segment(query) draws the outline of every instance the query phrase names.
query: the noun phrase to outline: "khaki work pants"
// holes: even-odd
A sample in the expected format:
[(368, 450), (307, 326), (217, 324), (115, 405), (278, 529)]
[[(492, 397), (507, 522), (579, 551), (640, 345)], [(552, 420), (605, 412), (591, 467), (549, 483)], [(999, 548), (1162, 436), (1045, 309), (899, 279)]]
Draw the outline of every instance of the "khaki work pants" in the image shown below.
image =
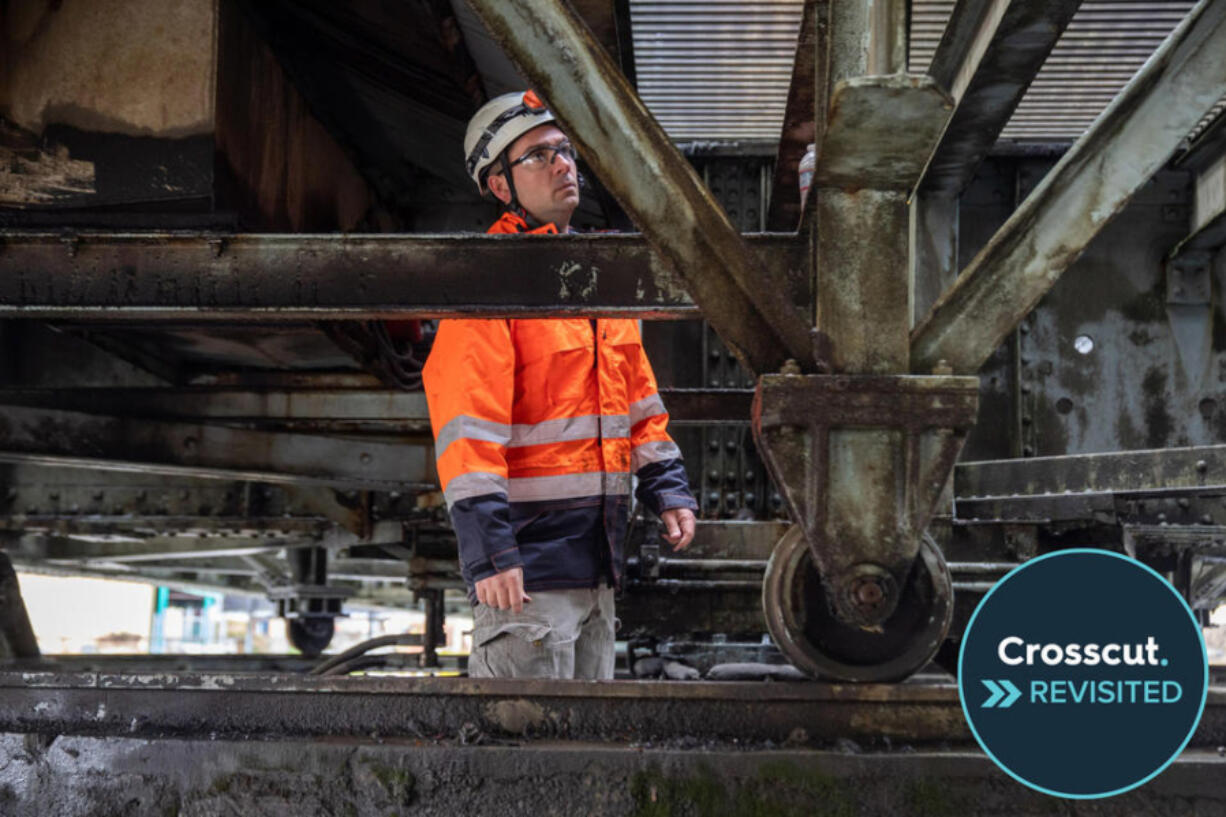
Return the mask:
[(473, 648), (469, 662), (469, 676), (475, 678), (609, 679), (613, 678), (615, 645), (614, 592), (611, 587), (531, 592), (532, 599), (519, 614), (479, 604), (474, 608)]

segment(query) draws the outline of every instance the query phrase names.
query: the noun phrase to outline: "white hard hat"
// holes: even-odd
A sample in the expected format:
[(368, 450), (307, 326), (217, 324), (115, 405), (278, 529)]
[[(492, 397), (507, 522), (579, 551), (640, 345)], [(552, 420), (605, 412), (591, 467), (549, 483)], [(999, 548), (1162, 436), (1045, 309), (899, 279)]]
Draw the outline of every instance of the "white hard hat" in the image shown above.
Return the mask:
[(553, 115), (533, 90), (503, 94), (489, 101), (473, 116), (468, 125), (464, 142), (467, 171), (482, 193), (486, 192), (483, 177), (484, 171), (517, 139), (525, 133), (543, 124), (556, 121)]

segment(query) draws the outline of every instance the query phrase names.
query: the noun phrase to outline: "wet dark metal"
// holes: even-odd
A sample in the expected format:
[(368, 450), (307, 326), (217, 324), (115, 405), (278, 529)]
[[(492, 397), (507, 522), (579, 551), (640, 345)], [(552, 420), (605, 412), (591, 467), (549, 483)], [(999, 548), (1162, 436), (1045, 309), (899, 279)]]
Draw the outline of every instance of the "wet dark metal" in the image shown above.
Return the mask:
[(591, 682), (483, 680), (448, 678), (349, 678), (188, 674), (127, 675), (0, 672), (0, 731), (98, 735), (112, 734), (144, 738), (206, 736), (239, 738), (257, 734), (262, 738), (368, 736), (374, 731), (385, 738), (455, 736), (464, 727), (494, 737), (588, 740), (723, 740), (784, 742), (801, 726), (808, 740), (970, 741), (953, 685), (845, 686), (814, 683), (772, 684), (733, 682)]
[(754, 258), (721, 209), (607, 55), (567, 5), (559, 0), (474, 0), (470, 3), (490, 31), (547, 99), (592, 168), (639, 227), (669, 269), (673, 270), (725, 343), (747, 369), (757, 373), (777, 371), (788, 357), (811, 369), (813, 356), (806, 310), (799, 310), (783, 296), (783, 281)]
[(1093, 494), (1120, 492), (1150, 492), (1161, 489), (1226, 489), (1226, 445), (1196, 447), (976, 462), (959, 464), (955, 470), (955, 494), (960, 499), (1038, 495)]
[(669, 413), (670, 424), (705, 423), (715, 422), (734, 423), (745, 423), (749, 421), (753, 395), (753, 389), (702, 389), (664, 388), (659, 391)]
[[(893, 578), (879, 568), (855, 577), (843, 585), (833, 585), (817, 572), (812, 552), (797, 526), (784, 537), (773, 554), (763, 585), (763, 605), (769, 630), (775, 643), (794, 665), (812, 676), (855, 682), (901, 681), (930, 663), (950, 628), (954, 611), (951, 575), (931, 537), (924, 536), (915, 568), (907, 572), (902, 587), (893, 587)], [(866, 608), (864, 614), (876, 613), (888, 602), (891, 608), (873, 627), (863, 627), (832, 612), (841, 598), (831, 598), (830, 593), (866, 594), (851, 601)]]
[(234, 429), (221, 426), (156, 421), (46, 409), (8, 406), (0, 409), (0, 461), (127, 471), (144, 471), (186, 476), (401, 490), (435, 490), (434, 461), (428, 446), (366, 440), (357, 445), (351, 440), (319, 436)]
[(1168, 159), (1222, 94), (1222, 76), (1226, 74), (1226, 4), (1202, 0), (1089, 130), (1046, 177), (968, 266), (912, 334), (911, 371), (927, 372), (944, 359), (959, 373), (974, 373), (1107, 224)]
[(3, 642), (0, 646), (0, 651), (17, 658), (36, 658), (41, 654), (20, 589), (18, 577), (7, 554), (0, 550), (0, 638)]
[(861, 376), (800, 376), (779, 375), (760, 378), (754, 406), (754, 432), (761, 454), (792, 515), (801, 528), (840, 619), (867, 625), (885, 620), (897, 605), (897, 595), (868, 612), (849, 602), (843, 588), (867, 570), (884, 569), (900, 587), (914, 562), (923, 535), (977, 410), (978, 384), (977, 378)]
[(823, 132), (828, 102), (828, 33), (830, 0), (805, 0), (789, 92), (775, 164), (767, 222), (768, 229), (775, 231), (789, 231), (798, 229), (803, 209), (799, 197), (799, 163), (809, 143), (817, 143), (817, 134)]
[[(274, 321), (389, 317), (620, 316), (669, 319), (698, 317), (698, 312), (677, 278), (641, 237), (634, 235), (582, 235), (557, 237), (382, 235), (222, 235), (211, 246), (207, 234), (79, 234), (74, 255), (65, 251), (61, 233), (0, 233), (0, 316), (92, 320), (245, 320)], [(810, 300), (805, 248), (792, 236), (749, 236), (746, 263), (762, 276), (757, 286), (776, 290), (780, 299)], [(529, 252), (521, 242), (533, 242)]]

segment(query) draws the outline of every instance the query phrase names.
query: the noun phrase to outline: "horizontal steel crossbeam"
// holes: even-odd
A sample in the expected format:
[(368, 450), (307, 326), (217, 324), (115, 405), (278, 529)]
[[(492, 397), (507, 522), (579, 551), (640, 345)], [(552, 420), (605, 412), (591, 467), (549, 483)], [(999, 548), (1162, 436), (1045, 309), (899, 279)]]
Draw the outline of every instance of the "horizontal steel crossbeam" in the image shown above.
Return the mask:
[[(0, 318), (99, 320), (241, 320), (264, 321), (339, 320), (376, 318), (610, 316), (662, 319), (702, 317), (679, 281), (639, 235), (516, 236), (201, 234), (64, 234), (0, 231)], [(773, 281), (787, 281), (785, 296), (798, 305), (811, 301), (804, 244), (792, 235), (747, 236), (752, 261)]]

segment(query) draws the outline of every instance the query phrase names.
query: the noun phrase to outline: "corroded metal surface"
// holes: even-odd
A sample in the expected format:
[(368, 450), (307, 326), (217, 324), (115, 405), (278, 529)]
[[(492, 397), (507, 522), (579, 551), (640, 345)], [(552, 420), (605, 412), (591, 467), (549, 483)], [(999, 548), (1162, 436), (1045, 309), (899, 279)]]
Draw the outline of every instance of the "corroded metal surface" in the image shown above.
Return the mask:
[(929, 663), (944, 642), (954, 614), (954, 596), (951, 574), (934, 542), (926, 536), (921, 544), (916, 567), (909, 571), (904, 584), (893, 591), (898, 601), (896, 609), (873, 628), (839, 620), (832, 612), (831, 586), (814, 569), (815, 561), (798, 527), (785, 536), (772, 555), (763, 586), (763, 605), (769, 630), (775, 643), (795, 666), (812, 676), (854, 682), (886, 682), (903, 680)]
[(1226, 486), (1226, 445), (1199, 447), (975, 462), (959, 464), (955, 471), (955, 491), (958, 497), (972, 498), (994, 496), (1083, 494), (1152, 491), (1162, 489), (1201, 489)]
[[(368, 317), (632, 316), (646, 318), (697, 317), (697, 311), (676, 277), (638, 235), (587, 235), (525, 238), (512, 236), (171, 234), (81, 234), (0, 232), (0, 317), (168, 320), (248, 320), (271, 321)], [(775, 284), (781, 300), (810, 301), (804, 246), (788, 236), (749, 237), (746, 262)], [(523, 240), (532, 241), (531, 252), (525, 251)]]
[(669, 269), (674, 271), (717, 332), (745, 367), (754, 372), (776, 371), (788, 357), (807, 365), (813, 360), (807, 319), (784, 295), (781, 279), (755, 260), (714, 199), (608, 57), (568, 7), (559, 0), (475, 0), (471, 3), (492, 33), (547, 98), (589, 164), (635, 222)]
[[(930, 73), (957, 102), (957, 108), (930, 161), (921, 186), (927, 191), (961, 192), (1009, 120), (1025, 92), (1081, 4), (1081, 0), (1048, 0), (1039, 3), (1028, 0), (997, 0), (993, 2), (962, 2), (956, 7), (949, 26), (935, 55)], [(960, 25), (963, 16), (975, 19), (974, 26)]]
[(928, 76), (900, 75), (855, 77), (837, 83), (831, 93), (829, 112), (819, 149), (814, 179), (814, 185), (848, 189), (909, 190), (916, 182), (953, 109), (951, 99)]
[[(774, 231), (789, 231), (799, 228), (803, 206), (799, 198), (799, 164), (809, 143), (817, 143), (817, 134), (823, 132), (828, 102), (829, 0), (805, 0), (780, 140), (776, 156), (767, 223), (767, 228)], [(821, 127), (816, 123), (819, 116), (822, 121)]]
[(954, 685), (847, 686), (815, 683), (771, 685), (749, 682), (587, 682), (426, 678), (345, 678), (191, 673), (114, 675), (91, 673), (68, 674), (0, 671), (0, 731), (152, 737), (248, 737), (363, 736), (375, 732), (387, 738), (454, 735), (467, 728), (494, 737), (587, 740), (616, 739), (659, 741), (685, 736), (692, 740), (787, 741), (799, 726), (810, 740), (970, 741)]
[[(878, 623), (888, 618), (899, 601), (898, 592), (918, 553), (921, 540), (977, 409), (978, 383), (976, 378), (771, 375), (760, 378), (754, 408), (754, 432), (767, 465), (806, 541), (839, 618), (845, 622)], [(848, 595), (870, 568), (885, 597), (862, 605)]]
[(125, 471), (140, 470), (179, 475), (355, 487), (380, 487), (391, 490), (432, 490), (437, 483), (430, 446), (367, 440), (356, 445), (350, 440), (321, 436), (235, 429), (216, 425), (167, 422), (46, 409), (9, 406), (0, 409), (0, 461), (60, 465)]
[(905, 372), (909, 353), (909, 219), (904, 192), (821, 188), (816, 191), (815, 207), (817, 272), (817, 328), (826, 365), (834, 372), (880, 375)]
[(940, 298), (933, 310), (912, 333), (912, 371), (929, 371), (943, 358), (959, 373), (975, 372), (1101, 230), (1166, 161), (1201, 118), (1221, 96), (1226, 67), (1226, 4), (1205, 0), (1197, 6), (1093, 126), (1064, 157), (960, 275), (956, 284)]

